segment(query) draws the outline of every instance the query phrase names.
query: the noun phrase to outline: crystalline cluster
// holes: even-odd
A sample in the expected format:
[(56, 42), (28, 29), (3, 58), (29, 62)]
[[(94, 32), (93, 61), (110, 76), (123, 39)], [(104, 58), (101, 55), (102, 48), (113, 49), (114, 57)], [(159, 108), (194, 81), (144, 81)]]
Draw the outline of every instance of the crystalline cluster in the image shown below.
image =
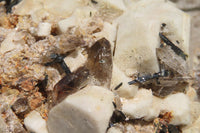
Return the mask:
[(53, 1), (49, 0), (22, 0), (21, 2), (9, 1), (0, 1), (0, 108), (0, 132), (11, 132), (16, 133), (20, 132), (51, 133), (63, 133), (67, 132), (74, 133), (106, 133), (155, 132), (199, 132), (200, 104), (198, 100), (199, 95), (195, 85), (191, 86), (190, 81), (192, 75), (189, 70), (191, 61), (189, 50), (190, 28), (190, 16), (177, 8), (175, 4), (166, 0), (57, 0)]

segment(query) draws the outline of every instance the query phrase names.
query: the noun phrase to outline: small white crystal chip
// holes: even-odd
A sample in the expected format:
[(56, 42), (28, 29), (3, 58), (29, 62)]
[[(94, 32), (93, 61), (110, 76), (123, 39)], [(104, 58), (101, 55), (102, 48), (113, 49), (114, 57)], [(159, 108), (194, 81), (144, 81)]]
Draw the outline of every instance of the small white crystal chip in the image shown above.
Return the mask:
[(51, 29), (51, 24), (46, 22), (42, 22), (40, 23), (39, 23), (38, 27), (38, 31), (37, 32), (38, 36), (46, 36), (50, 35)]
[(76, 71), (79, 67), (83, 66), (87, 60), (87, 57), (85, 56), (81, 53), (83, 51), (81, 50), (77, 50), (73, 52), (69, 55), (64, 58), (65, 63), (67, 64), (71, 72), (72, 72)]
[(110, 91), (107, 89), (101, 87), (95, 86), (88, 86), (83, 89), (69, 96), (64, 100), (53, 108), (50, 111), (47, 124), (48, 126), (49, 133), (62, 133), (66, 132), (73, 133), (105, 133), (111, 116), (113, 112), (114, 108), (112, 102), (114, 98), (114, 94)]
[(37, 111), (34, 111), (30, 112), (26, 118), (24, 120), (24, 124), (28, 130), (28, 131), (36, 133), (48, 133), (46, 125), (46, 122)]

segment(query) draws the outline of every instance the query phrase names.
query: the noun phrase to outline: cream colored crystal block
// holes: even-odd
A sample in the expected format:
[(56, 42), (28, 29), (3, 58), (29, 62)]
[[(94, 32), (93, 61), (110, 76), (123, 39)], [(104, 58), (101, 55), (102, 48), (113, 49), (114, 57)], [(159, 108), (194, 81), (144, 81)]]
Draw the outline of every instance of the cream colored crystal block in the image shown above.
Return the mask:
[(76, 93), (69, 96), (64, 100), (53, 108), (50, 111), (47, 124), (48, 124), (48, 127), (49, 133), (62, 133), (66, 132), (73, 133), (105, 133), (111, 116), (113, 112), (114, 108), (112, 103), (114, 96), (114, 94), (110, 91), (104, 88), (96, 86), (88, 86), (81, 90)]
[(166, 112), (171, 112), (172, 114), (172, 118), (170, 122), (170, 124), (177, 125), (186, 125), (191, 123), (190, 105), (190, 103), (189, 99), (185, 94), (181, 93), (176, 93), (178, 94), (173, 94), (164, 99), (163, 103), (162, 101), (161, 104), (161, 111)]
[(127, 69), (133, 71), (133, 72), (137, 71), (143, 73), (153, 73), (159, 71), (156, 54), (156, 48), (159, 47), (160, 43), (159, 33), (161, 28), (161, 24), (166, 23), (166, 32), (170, 35), (169, 38), (173, 43), (177, 40), (180, 42), (179, 47), (188, 54), (189, 44), (190, 22), (190, 16), (175, 7), (171, 2), (167, 2), (164, 0), (142, 0), (132, 4), (132, 5), (127, 12), (122, 15), (119, 20), (118, 38), (117, 39), (116, 50), (114, 58), (114, 62), (124, 73)]
[(28, 114), (24, 120), (24, 124), (28, 130), (28, 131), (38, 133), (48, 133), (46, 125), (46, 121), (41, 117), (40, 113), (39, 113), (36, 111), (32, 111), (32, 112)]
[(114, 63), (113, 65), (113, 70), (112, 74), (111, 87), (113, 89), (122, 82), (123, 83), (121, 87), (116, 90), (112, 90), (115, 91), (116, 91), (119, 96), (121, 97), (128, 98), (133, 98), (136, 94), (138, 90), (138, 86), (132, 85), (128, 85), (128, 82), (132, 80), (132, 79), (128, 77), (120, 70), (118, 68)]
[(51, 29), (51, 24), (50, 23), (46, 23), (42, 22), (44, 23), (39, 23), (37, 33), (38, 36), (46, 36), (50, 35)]
[(189, 98), (184, 94), (183, 93), (179, 93), (171, 95), (164, 99), (161, 99), (153, 96), (151, 91), (149, 90), (142, 89), (138, 91), (137, 95), (133, 98), (128, 100), (126, 99), (122, 99), (122, 109), (124, 113), (132, 118), (139, 119), (139, 118), (143, 118), (146, 120), (151, 120), (157, 117), (160, 113), (171, 112), (172, 114), (172, 118), (170, 122), (171, 124), (178, 125), (186, 125), (191, 123), (190, 104)]
[(69, 28), (75, 26), (77, 23), (76, 17), (74, 16), (70, 16), (69, 18), (59, 21), (58, 24), (59, 31), (62, 33), (65, 33), (68, 29)]
[(159, 110), (154, 109), (153, 102), (153, 97), (152, 92), (151, 90), (141, 89), (140, 89), (135, 97), (132, 99), (127, 100), (125, 99), (122, 100), (122, 110), (124, 113), (132, 118), (137, 119), (141, 118), (148, 119), (154, 118), (158, 116), (159, 114)]
[(79, 67), (83, 66), (87, 60), (87, 57), (85, 56), (81, 53), (83, 51), (80, 50), (78, 50), (65, 57), (64, 62), (65, 60), (65, 62), (68, 66), (71, 72), (72, 72), (76, 71)]

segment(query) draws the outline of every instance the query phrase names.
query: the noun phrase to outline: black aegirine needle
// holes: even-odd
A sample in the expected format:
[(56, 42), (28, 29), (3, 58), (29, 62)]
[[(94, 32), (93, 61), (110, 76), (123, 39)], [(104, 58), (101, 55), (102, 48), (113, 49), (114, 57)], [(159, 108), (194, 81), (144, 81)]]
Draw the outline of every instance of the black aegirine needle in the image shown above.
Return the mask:
[(59, 63), (60, 65), (67, 75), (71, 74), (71, 72), (69, 68), (65, 62), (64, 60), (65, 56), (64, 55), (52, 54), (50, 56), (52, 60), (53, 58), (53, 61), (46, 63), (45, 62), (45, 66), (49, 66), (54, 64)]

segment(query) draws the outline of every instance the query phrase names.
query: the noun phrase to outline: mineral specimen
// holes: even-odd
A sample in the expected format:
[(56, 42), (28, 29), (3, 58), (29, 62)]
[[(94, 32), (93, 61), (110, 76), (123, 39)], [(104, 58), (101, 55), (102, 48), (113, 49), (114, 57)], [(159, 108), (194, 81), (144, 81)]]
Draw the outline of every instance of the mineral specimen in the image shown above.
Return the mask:
[[(189, 51), (190, 17), (185, 13), (177, 8), (172, 2), (165, 0), (57, 0), (22, 0), (19, 4), (19, 0), (0, 0), (0, 104), (0, 132), (10, 132), (63, 133), (67, 132), (74, 133), (106, 133), (104, 132), (112, 133), (116, 132), (123, 133), (142, 132), (146, 133), (159, 132), (171, 132), (175, 133), (184, 132), (198, 132), (199, 128), (199, 114), (200, 104), (198, 100), (199, 92), (199, 84), (197, 80), (191, 88), (190, 81), (193, 75), (190, 72), (191, 57)], [(196, 79), (199, 80), (199, 76), (196, 72)]]

